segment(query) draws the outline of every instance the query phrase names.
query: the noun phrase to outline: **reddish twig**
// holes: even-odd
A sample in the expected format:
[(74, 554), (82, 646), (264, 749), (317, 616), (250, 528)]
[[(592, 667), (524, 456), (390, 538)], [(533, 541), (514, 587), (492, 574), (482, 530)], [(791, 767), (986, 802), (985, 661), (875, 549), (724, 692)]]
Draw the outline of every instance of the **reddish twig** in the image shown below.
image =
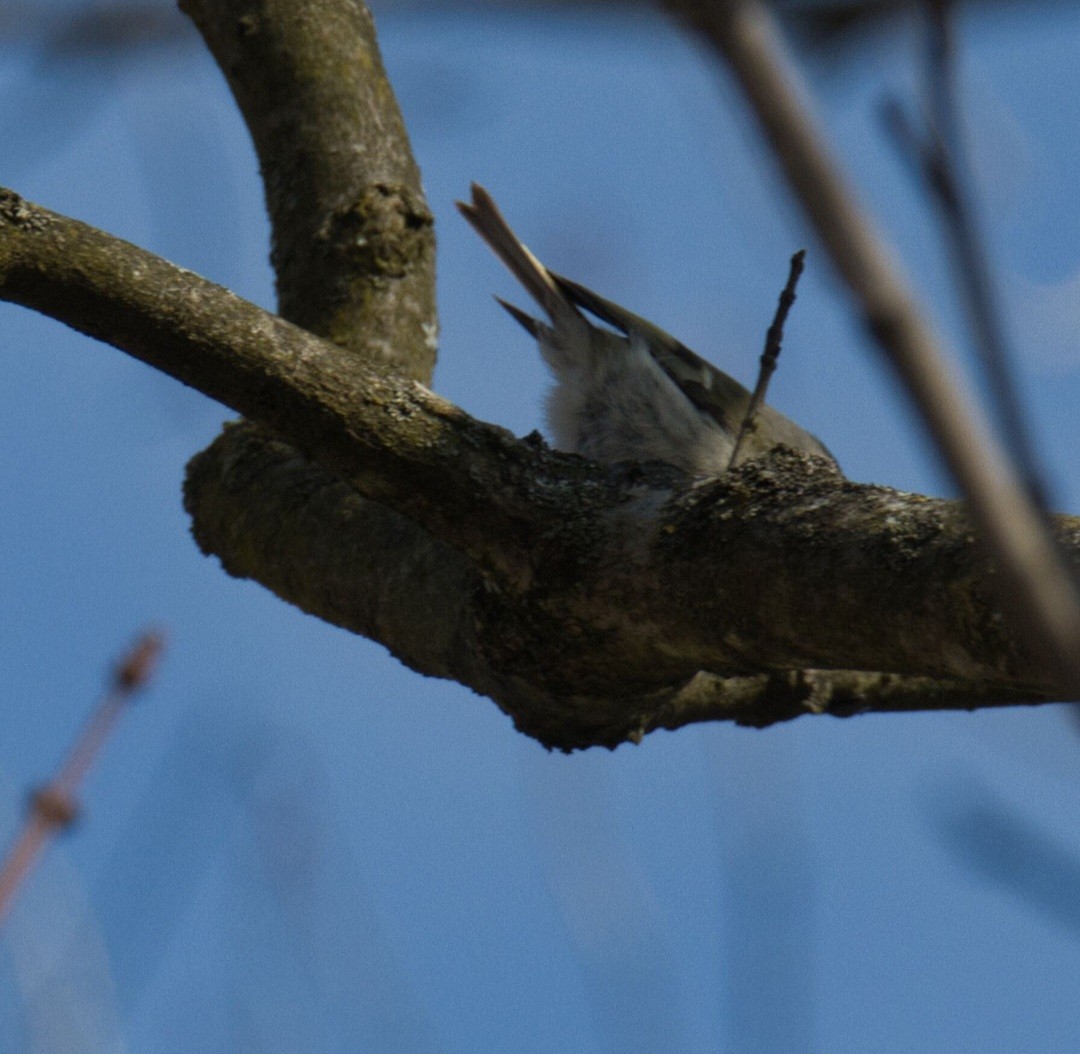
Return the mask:
[(87, 772), (113, 728), (122, 710), (149, 681), (163, 645), (161, 634), (149, 632), (143, 634), (115, 668), (108, 691), (90, 718), (59, 771), (52, 780), (32, 793), (23, 828), (0, 867), (0, 922), (6, 917), (15, 895), (52, 836), (71, 826), (78, 814), (79, 809), (76, 793)]

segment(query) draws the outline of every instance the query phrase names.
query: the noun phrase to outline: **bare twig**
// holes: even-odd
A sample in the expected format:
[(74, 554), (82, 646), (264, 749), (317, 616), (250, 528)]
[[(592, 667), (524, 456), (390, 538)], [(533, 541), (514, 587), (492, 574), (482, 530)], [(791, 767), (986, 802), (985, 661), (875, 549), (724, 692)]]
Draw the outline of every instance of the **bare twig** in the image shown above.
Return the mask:
[(788, 314), (796, 298), (796, 286), (803, 270), (806, 252), (799, 249), (791, 258), (788, 280), (780, 295), (774, 318), (767, 332), (757, 380), (728, 463), (729, 468), (738, 463), (738, 457), (745, 440), (755, 429), (757, 411), (764, 401), (771, 378), (776, 368), (782, 345), (783, 329)]
[(1044, 511), (1047, 506), (1047, 492), (1020, 401), (1000, 307), (997, 300), (985, 244), (980, 235), (969, 191), (971, 183), (967, 165), (957, 95), (952, 0), (926, 0), (928, 19), (927, 62), (927, 88), (928, 108), (937, 157), (937, 197), (951, 241), (958, 282), (963, 292), (986, 377), (1006, 443), (1023, 478), (1033, 502)]
[(1023, 635), (1037, 663), (1055, 671), (1071, 697), (1080, 696), (1080, 601), (1073, 581), (1026, 492), (977, 407), (947, 363), (941, 341), (918, 306), (905, 278), (827, 147), (780, 46), (774, 21), (759, 0), (720, 0), (703, 6), (689, 0), (667, 0), (668, 6), (680, 14), (718, 52), (735, 75), (789, 181), (860, 308), (866, 324), (907, 387), (970, 506), (974, 521), (1000, 572), (1000, 597), (1013, 625)]
[(124, 708), (149, 681), (162, 648), (162, 637), (155, 633), (144, 633), (116, 667), (109, 690), (85, 726), (69, 755), (54, 778), (31, 795), (26, 821), (19, 835), (0, 867), (0, 921), (6, 918), (18, 890), (52, 836), (69, 827), (78, 815), (77, 791)]
[(995, 294), (991, 267), (973, 207), (957, 95), (951, 0), (924, 0), (927, 13), (927, 131), (920, 131), (897, 99), (887, 99), (882, 113), (885, 125), (902, 156), (925, 183), (938, 210), (951, 251), (951, 260), (1004, 439), (1034, 504), (1043, 512), (1047, 507), (1047, 488), (1035, 454), (1018, 392), (1002, 314)]

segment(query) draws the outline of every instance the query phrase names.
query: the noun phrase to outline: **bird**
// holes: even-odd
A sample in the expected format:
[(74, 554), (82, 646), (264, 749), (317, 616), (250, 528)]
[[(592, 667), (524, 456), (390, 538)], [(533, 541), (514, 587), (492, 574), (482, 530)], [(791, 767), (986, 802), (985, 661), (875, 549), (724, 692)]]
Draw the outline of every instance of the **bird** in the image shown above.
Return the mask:
[[(661, 461), (694, 476), (720, 476), (728, 469), (751, 396), (746, 388), (654, 324), (543, 265), (513, 231), (486, 190), (474, 182), (470, 201), (455, 203), (461, 214), (547, 315), (546, 323), (497, 296), (499, 304), (534, 338), (556, 381), (547, 399), (547, 420), (555, 448), (605, 463)], [(740, 450), (740, 462), (761, 456), (780, 445), (836, 463), (820, 440), (771, 407), (762, 403)]]

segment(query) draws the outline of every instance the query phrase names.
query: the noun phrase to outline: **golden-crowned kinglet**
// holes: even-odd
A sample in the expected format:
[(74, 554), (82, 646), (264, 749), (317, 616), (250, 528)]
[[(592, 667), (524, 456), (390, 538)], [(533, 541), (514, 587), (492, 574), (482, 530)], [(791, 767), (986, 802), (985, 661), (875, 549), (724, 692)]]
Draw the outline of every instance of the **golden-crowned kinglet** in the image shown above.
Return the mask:
[[(516, 236), (485, 189), (473, 183), (471, 203), (457, 202), (459, 210), (550, 318), (549, 326), (499, 298), (499, 302), (537, 341), (542, 355), (557, 380), (547, 402), (548, 419), (556, 448), (605, 462), (662, 460), (694, 475), (718, 475), (726, 470), (750, 400), (748, 390), (656, 326), (591, 291), (545, 268)], [(755, 429), (744, 438), (739, 460), (756, 457), (781, 444), (833, 461), (821, 441), (772, 408), (764, 404), (758, 410)], [(617, 332), (591, 324), (581, 308), (614, 328)]]

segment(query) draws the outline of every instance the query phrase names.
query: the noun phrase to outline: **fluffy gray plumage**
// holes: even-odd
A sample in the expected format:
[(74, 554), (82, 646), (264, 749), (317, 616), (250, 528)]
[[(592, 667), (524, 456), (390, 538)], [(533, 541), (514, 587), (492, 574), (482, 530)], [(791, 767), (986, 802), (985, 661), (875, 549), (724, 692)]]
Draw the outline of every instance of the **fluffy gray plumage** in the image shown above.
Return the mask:
[[(500, 299), (499, 303), (537, 340), (542, 355), (557, 380), (547, 402), (548, 419), (556, 448), (606, 462), (659, 460), (695, 475), (720, 475), (727, 467), (751, 396), (748, 390), (651, 323), (544, 267), (513, 232), (486, 191), (474, 183), (471, 203), (458, 202), (458, 209), (547, 314), (550, 326)], [(764, 404), (758, 411), (755, 430), (745, 438), (739, 459), (756, 457), (780, 444), (833, 460), (821, 441), (772, 408)], [(616, 333), (588, 322), (583, 310), (617, 329)]]

